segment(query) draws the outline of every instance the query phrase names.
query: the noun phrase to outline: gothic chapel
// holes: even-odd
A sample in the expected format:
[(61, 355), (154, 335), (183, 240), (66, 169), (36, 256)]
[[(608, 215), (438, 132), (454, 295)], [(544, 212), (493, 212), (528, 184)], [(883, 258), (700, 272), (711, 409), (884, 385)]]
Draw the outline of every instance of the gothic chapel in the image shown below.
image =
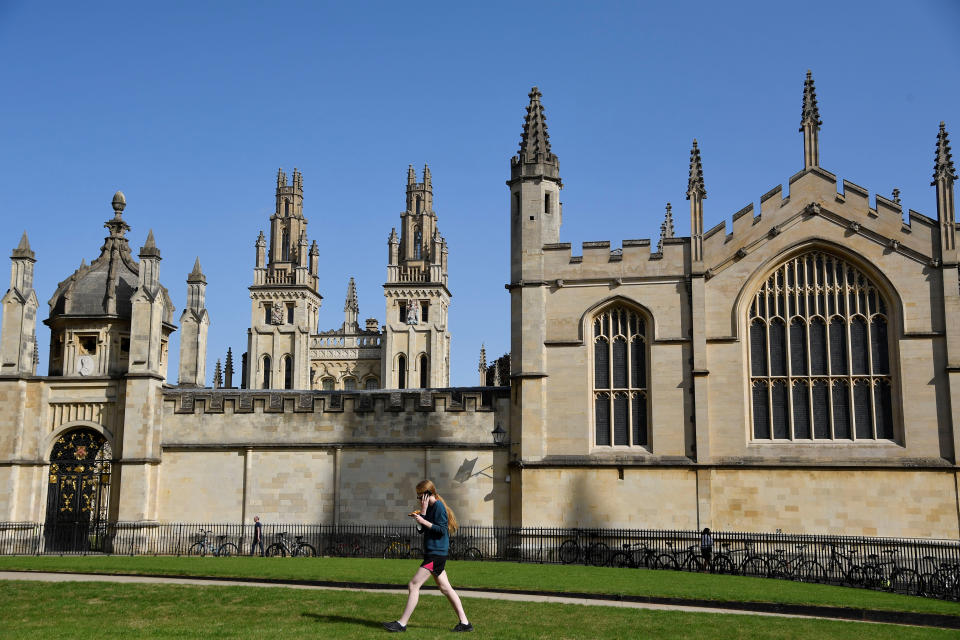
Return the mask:
[(411, 484), (430, 476), (461, 509), (462, 524), (748, 531), (960, 538), (960, 290), (954, 197), (956, 174), (944, 123), (936, 134), (932, 187), (938, 204), (935, 216), (903, 210), (896, 192), (889, 199), (836, 176), (820, 164), (819, 135), (822, 123), (813, 79), (809, 71), (802, 89), (800, 170), (718, 225), (704, 229), (710, 151), (692, 141), (685, 196), (689, 203), (690, 236), (675, 236), (672, 205), (667, 204), (659, 240), (585, 241), (578, 249), (561, 240), (561, 163), (551, 147), (541, 92), (531, 90), (518, 151), (510, 160), (502, 221), (510, 236), (510, 359), (499, 386), (450, 387), (448, 249), (438, 228), (430, 169), (408, 171), (405, 207), (388, 239), (384, 318), (360, 321), (355, 282), (346, 283), (343, 325), (326, 331), (317, 327), (323, 281), (318, 244), (308, 239), (302, 173), (277, 174), (275, 211), (256, 241), (248, 336), (240, 380), (206, 386), (207, 284), (198, 259), (186, 280), (177, 385), (167, 384), (167, 343), (176, 327), (171, 294), (160, 283), (160, 251), (151, 231), (135, 259), (128, 242), (124, 194), (115, 194), (100, 255), (59, 283), (43, 320), (51, 332), (48, 375), (36, 376), (38, 295), (33, 286), (34, 254), (25, 233), (13, 251), (10, 287), (3, 299), (0, 353), (0, 520), (12, 527), (43, 522), (80, 535), (46, 539), (50, 548), (67, 548), (107, 522), (138, 531), (167, 522), (246, 522), (255, 514), (276, 523), (405, 523)]

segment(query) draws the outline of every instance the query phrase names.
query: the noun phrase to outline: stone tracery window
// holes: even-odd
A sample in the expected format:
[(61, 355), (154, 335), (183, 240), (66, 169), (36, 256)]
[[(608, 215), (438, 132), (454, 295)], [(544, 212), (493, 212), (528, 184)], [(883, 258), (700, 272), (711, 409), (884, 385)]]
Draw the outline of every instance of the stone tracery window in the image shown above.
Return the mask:
[(749, 349), (753, 434), (755, 440), (889, 440), (894, 438), (888, 321), (888, 304), (878, 287), (859, 269), (839, 257), (819, 251), (810, 251), (781, 264), (755, 293), (749, 309)]
[(649, 446), (648, 421), (647, 344), (645, 319), (638, 312), (621, 305), (606, 308), (595, 317), (593, 323), (593, 349), (594, 371), (593, 381), (595, 446)]

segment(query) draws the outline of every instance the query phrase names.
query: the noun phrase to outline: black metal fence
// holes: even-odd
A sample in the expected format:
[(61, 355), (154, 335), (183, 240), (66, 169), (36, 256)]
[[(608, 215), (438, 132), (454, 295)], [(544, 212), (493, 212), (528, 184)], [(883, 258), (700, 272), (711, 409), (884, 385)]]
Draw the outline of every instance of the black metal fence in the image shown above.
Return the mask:
[[(941, 540), (731, 532), (712, 532), (712, 554), (703, 553), (700, 531), (670, 530), (527, 528), (463, 526), (451, 540), (452, 559), (504, 561), (703, 571), (837, 584), (960, 600), (960, 540)], [(149, 526), (118, 522), (95, 527), (73, 527), (66, 529), (32, 523), (0, 523), (0, 555), (218, 555), (251, 554), (253, 525), (205, 523), (178, 523)], [(264, 524), (262, 530), (266, 550), (283, 535), (286, 547), (278, 552), (293, 555), (299, 541), (310, 547), (299, 547), (309, 555), (371, 557), (405, 557), (418, 554), (420, 539), (413, 526)]]

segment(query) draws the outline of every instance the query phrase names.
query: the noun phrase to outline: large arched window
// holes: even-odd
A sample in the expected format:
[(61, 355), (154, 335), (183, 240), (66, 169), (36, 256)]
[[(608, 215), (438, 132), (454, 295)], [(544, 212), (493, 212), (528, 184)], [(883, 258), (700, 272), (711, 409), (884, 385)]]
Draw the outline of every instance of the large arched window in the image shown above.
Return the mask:
[(624, 306), (618, 305), (606, 309), (595, 317), (593, 323), (593, 350), (594, 370), (593, 381), (595, 441), (596, 446), (649, 446), (648, 411), (648, 390), (646, 321), (640, 314)]
[(888, 318), (889, 305), (880, 290), (862, 271), (839, 257), (818, 251), (810, 251), (781, 264), (755, 293), (749, 308), (750, 371), (754, 440), (873, 440), (894, 438)]

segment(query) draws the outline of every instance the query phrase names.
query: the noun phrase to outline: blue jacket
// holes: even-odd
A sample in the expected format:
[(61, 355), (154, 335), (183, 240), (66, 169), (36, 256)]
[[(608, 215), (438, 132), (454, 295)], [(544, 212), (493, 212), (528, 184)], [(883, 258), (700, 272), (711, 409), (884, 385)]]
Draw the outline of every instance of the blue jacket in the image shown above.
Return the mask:
[(449, 550), (448, 518), (446, 509), (443, 503), (438, 500), (429, 506), (423, 518), (432, 524), (432, 528), (419, 527), (424, 535), (424, 543), (423, 547), (424, 555), (440, 556), (447, 557)]

